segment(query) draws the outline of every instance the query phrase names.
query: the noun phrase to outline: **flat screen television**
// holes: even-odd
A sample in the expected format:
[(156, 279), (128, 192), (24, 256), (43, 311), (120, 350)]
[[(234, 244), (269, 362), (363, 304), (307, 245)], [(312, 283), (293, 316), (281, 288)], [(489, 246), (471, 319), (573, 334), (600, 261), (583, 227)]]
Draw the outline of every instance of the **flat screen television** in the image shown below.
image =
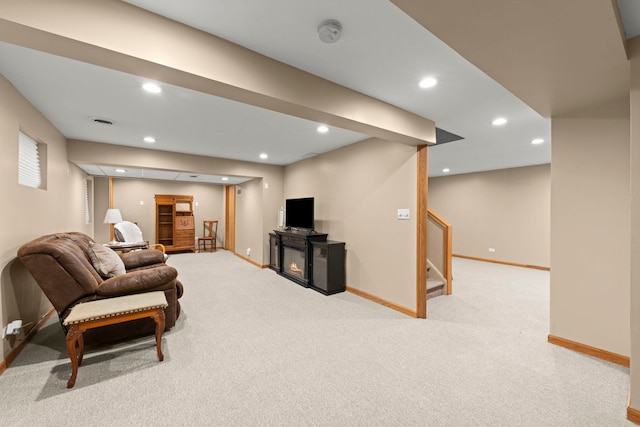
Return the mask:
[(306, 198), (286, 199), (285, 216), (285, 226), (289, 228), (297, 228), (313, 230), (314, 228), (314, 197), (308, 197)]

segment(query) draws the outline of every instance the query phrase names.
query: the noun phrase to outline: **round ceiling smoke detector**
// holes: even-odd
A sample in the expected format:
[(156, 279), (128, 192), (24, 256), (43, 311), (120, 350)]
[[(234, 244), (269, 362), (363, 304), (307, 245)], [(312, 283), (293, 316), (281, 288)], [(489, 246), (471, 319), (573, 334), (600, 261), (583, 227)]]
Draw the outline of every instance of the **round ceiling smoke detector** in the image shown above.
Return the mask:
[(342, 29), (342, 25), (336, 20), (327, 20), (322, 22), (318, 28), (318, 34), (321, 41), (325, 43), (334, 43), (340, 38)]

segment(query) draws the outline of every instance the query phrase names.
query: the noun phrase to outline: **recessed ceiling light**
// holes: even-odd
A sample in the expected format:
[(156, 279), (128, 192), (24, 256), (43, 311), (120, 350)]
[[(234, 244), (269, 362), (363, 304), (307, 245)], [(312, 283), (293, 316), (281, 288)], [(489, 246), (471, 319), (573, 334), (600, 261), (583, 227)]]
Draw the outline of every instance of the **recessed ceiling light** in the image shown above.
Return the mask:
[(265, 153), (262, 153), (258, 156), (262, 159), (267, 159), (268, 157), (269, 156)]
[(227, 181), (230, 179), (227, 177), (222, 177), (221, 180), (223, 181)]
[(143, 84), (143, 86), (142, 86), (145, 91), (152, 93), (161, 93), (162, 91), (161, 87), (155, 83), (148, 82), (148, 83)]
[(328, 126), (324, 125), (319, 125), (317, 128), (317, 132), (322, 133), (327, 133), (329, 130)]
[(507, 123), (507, 119), (503, 117), (498, 117), (492, 121), (492, 125), (496, 126), (500, 126), (505, 124)]
[(449, 168), (445, 168), (441, 171), (444, 173), (446, 173), (450, 172), (450, 169)]
[(151, 143), (155, 143), (156, 141), (157, 140), (153, 137), (151, 136), (147, 136), (143, 138), (144, 142)]
[(544, 139), (540, 138), (536, 138), (531, 141), (531, 144), (538, 145), (544, 143)]
[(127, 171), (124, 169), (115, 169), (115, 172), (121, 173), (125, 173)]
[(438, 81), (436, 78), (430, 77), (426, 77), (419, 82), (419, 87), (422, 88), (429, 88), (433, 87), (437, 85)]

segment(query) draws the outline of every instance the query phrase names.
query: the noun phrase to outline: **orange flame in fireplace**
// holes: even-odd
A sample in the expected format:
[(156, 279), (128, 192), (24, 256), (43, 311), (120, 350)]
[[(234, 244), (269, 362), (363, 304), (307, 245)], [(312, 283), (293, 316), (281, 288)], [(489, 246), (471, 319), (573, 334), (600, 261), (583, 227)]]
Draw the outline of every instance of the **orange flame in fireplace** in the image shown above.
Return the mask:
[(296, 263), (292, 262), (289, 266), (289, 272), (297, 274), (302, 275), (303, 271), (303, 269), (299, 268)]

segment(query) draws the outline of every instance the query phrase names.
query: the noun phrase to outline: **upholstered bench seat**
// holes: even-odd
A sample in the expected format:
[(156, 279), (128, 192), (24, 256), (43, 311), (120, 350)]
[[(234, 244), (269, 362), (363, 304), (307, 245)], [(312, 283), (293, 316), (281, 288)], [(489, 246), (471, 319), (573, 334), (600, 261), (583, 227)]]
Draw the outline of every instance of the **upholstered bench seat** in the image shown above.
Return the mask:
[(78, 368), (82, 361), (84, 353), (84, 344), (83, 335), (85, 330), (148, 317), (152, 318), (156, 323), (156, 347), (159, 361), (163, 361), (163, 354), (161, 348), (161, 339), (165, 324), (164, 310), (168, 305), (164, 291), (154, 291), (111, 298), (76, 304), (64, 321), (64, 325), (68, 327), (66, 339), (66, 344), (72, 367), (72, 374), (67, 384), (67, 388), (73, 387), (76, 380)]

